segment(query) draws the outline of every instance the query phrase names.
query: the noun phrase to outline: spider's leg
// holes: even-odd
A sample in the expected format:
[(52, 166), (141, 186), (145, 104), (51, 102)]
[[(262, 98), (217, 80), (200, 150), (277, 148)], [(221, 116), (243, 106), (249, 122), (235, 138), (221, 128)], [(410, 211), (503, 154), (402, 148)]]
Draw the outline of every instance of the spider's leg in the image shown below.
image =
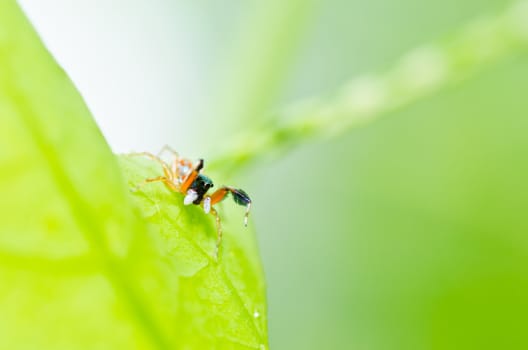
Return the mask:
[(221, 221), (217, 211), (213, 208), (211, 208), (210, 213), (215, 216), (215, 219), (217, 231), (217, 240), (215, 250), (215, 259), (218, 260), (219, 250), (221, 245), (222, 239), (222, 232)]
[(179, 158), (179, 153), (169, 146), (170, 145), (165, 144), (160, 150), (157, 154), (157, 157), (161, 157), (162, 154), (166, 152), (167, 152), (171, 153), (174, 157), (175, 158)]
[(129, 156), (141, 156), (146, 157), (158, 163), (162, 166), (165, 177), (171, 180), (173, 179), (173, 175), (168, 165), (162, 159), (155, 155), (151, 153), (147, 152), (137, 152), (135, 153), (130, 153), (126, 155)]
[(211, 196), (211, 206), (221, 201), (225, 198), (228, 193), (231, 193), (234, 201), (238, 204), (246, 207), (246, 212), (244, 218), (244, 223), (247, 227), (248, 218), (252, 202), (246, 192), (240, 189), (236, 189), (232, 187), (225, 186), (215, 191)]
[(179, 190), (172, 182), (170, 179), (164, 176), (157, 176), (159, 177), (145, 179), (145, 180), (138, 184), (136, 186), (133, 191), (135, 192), (139, 190), (145, 185), (149, 183), (159, 182), (163, 182), (167, 187), (176, 192), (180, 191)]
[(230, 191), (229, 192), (229, 188), (224, 186), (215, 191), (211, 196), (211, 205), (214, 205), (218, 203), (223, 200)]

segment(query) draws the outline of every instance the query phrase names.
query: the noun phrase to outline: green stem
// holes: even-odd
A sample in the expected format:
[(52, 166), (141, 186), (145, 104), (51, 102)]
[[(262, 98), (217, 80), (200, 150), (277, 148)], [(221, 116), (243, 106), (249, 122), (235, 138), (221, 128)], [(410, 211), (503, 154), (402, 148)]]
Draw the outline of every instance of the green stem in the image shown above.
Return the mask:
[(524, 0), (516, 2), (504, 12), (493, 17), (475, 19), (471, 21), (448, 40), (442, 43), (433, 43), (413, 50), (402, 58), (392, 69), (382, 75), (373, 75), (360, 77), (353, 79), (328, 100), (314, 99), (294, 104), (271, 121), (240, 137), (225, 152), (208, 166), (225, 174), (234, 173), (264, 157), (277, 157), (294, 148), (316, 139), (330, 139), (361, 126), (367, 125), (376, 120), (428, 97), (449, 86), (470, 79), (486, 68), (505, 58), (524, 51), (528, 45), (528, 1)]

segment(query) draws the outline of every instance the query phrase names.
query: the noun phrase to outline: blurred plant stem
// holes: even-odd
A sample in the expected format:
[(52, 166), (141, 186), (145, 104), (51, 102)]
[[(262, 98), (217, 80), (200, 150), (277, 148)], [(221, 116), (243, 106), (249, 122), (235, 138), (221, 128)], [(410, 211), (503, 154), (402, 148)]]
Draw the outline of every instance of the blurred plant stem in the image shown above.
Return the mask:
[(228, 60), (225, 78), (221, 80), (223, 84), (219, 87), (220, 95), (214, 105), (215, 110), (208, 112), (223, 122), (226, 129), (233, 130), (238, 130), (242, 122), (246, 120), (267, 117), (261, 112), (267, 110), (277, 96), (289, 69), (306, 31), (307, 26), (319, 0), (292, 0), (288, 1), (272, 0), (257, 3), (252, 15), (245, 20), (241, 37), (235, 44), (232, 55)]
[[(452, 36), (443, 42), (429, 44), (415, 49), (405, 55), (391, 70), (381, 75), (369, 75), (353, 79), (343, 87), (330, 99), (315, 98), (294, 104), (271, 120), (261, 124), (253, 130), (235, 139), (234, 143), (210, 164), (209, 168), (219, 169), (226, 175), (237, 172), (252, 163), (265, 157), (277, 157), (298, 146), (316, 139), (330, 139), (356, 128), (370, 123), (397, 110), (408, 106), (432, 95), (451, 85), (459, 83), (477, 75), (486, 68), (504, 59), (523, 52), (528, 46), (528, 0), (517, 1), (504, 12), (494, 16), (476, 18), (468, 23)], [(254, 103), (254, 107), (263, 105)]]

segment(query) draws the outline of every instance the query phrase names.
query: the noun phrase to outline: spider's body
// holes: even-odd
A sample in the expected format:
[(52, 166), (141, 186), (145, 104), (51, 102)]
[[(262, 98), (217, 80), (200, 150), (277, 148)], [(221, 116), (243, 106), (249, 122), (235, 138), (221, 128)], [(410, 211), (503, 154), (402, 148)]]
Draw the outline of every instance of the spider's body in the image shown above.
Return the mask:
[(195, 191), (197, 194), (197, 198), (191, 203), (198, 205), (202, 202), (204, 196), (208, 191), (208, 190), (214, 186), (214, 185), (211, 179), (206, 176), (202, 174), (198, 174), (198, 175), (191, 185), (190, 185), (189, 189)]
[(222, 234), (220, 219), (217, 212), (213, 206), (224, 199), (231, 192), (234, 202), (247, 208), (244, 219), (244, 223), (247, 227), (247, 221), (251, 204), (251, 200), (245, 191), (227, 186), (223, 186), (210, 195), (207, 194), (210, 188), (214, 187), (213, 181), (205, 175), (200, 173), (203, 167), (203, 158), (194, 166), (191, 161), (187, 159), (179, 157), (178, 153), (166, 146), (161, 151), (168, 150), (173, 154), (174, 158), (170, 165), (157, 156), (147, 152), (131, 154), (145, 156), (159, 163), (163, 167), (164, 176), (146, 179), (140, 186), (143, 184), (155, 182), (162, 182), (172, 191), (182, 193), (184, 197), (183, 201), (184, 205), (188, 205), (193, 204), (202, 206), (205, 212), (213, 214), (216, 218), (218, 239), (217, 242), (217, 253), (221, 242)]

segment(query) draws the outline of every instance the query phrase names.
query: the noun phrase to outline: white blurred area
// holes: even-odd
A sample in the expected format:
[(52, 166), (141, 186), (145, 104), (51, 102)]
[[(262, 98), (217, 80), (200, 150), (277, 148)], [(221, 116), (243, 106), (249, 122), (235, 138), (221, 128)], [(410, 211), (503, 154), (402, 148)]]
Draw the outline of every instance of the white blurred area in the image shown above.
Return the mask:
[(57, 0), (19, 0), (20, 4), (55, 58), (71, 78), (84, 98), (113, 151), (117, 153), (146, 150), (156, 152), (165, 144), (170, 144), (184, 153), (192, 151), (183, 147), (193, 147), (193, 154), (205, 150), (195, 144), (195, 135), (190, 131), (199, 126), (198, 109), (203, 91), (205, 73), (199, 68), (204, 66), (196, 59), (202, 56), (196, 43), (200, 39), (193, 37), (199, 31), (191, 9), (179, 6), (178, 2), (158, 0), (151, 1)]

